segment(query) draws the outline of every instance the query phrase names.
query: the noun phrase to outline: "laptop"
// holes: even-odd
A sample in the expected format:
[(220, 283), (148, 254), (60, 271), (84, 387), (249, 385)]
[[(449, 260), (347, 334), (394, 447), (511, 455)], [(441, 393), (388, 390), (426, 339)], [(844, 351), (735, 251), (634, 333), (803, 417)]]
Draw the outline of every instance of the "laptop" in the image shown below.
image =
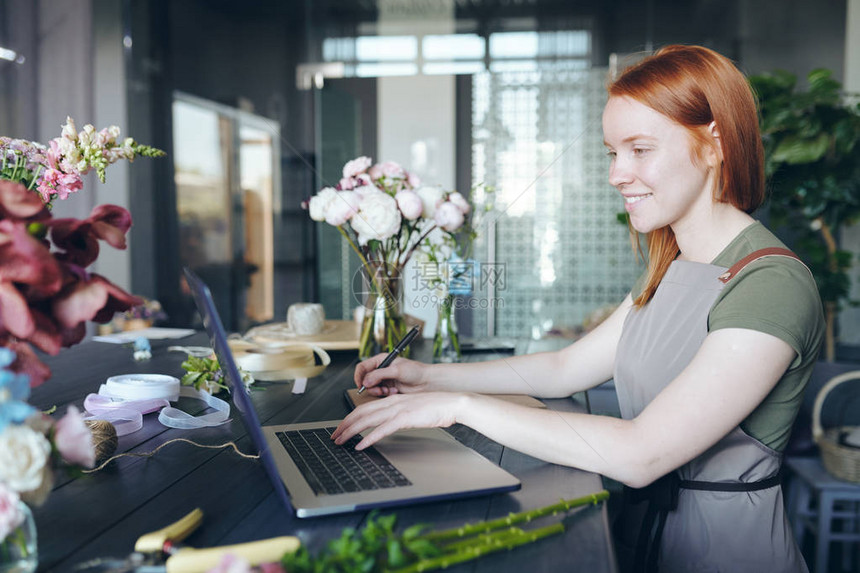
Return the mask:
[(184, 272), (198, 309), (230, 389), (233, 402), (239, 412), (277, 494), (287, 508), (302, 518), (518, 490), (521, 485), (518, 479), (455, 439), (441, 428), (405, 430), (386, 437), (360, 453), (353, 450), (360, 437), (339, 447), (327, 438), (341, 420), (262, 426), (249, 396), (240, 381), (238, 369), (227, 342), (227, 337), (208, 287), (187, 267)]

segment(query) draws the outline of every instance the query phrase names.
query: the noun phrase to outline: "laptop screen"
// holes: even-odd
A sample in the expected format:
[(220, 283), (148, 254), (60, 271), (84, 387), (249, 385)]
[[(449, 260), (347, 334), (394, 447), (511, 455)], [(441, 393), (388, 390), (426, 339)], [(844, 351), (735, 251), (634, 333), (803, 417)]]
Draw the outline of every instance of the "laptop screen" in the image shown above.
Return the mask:
[(221, 368), (230, 390), (232, 400), (260, 456), (261, 461), (278, 497), (289, 511), (293, 512), (288, 493), (278, 473), (252, 402), (242, 383), (238, 368), (228, 345), (226, 332), (215, 307), (209, 288), (189, 268), (184, 268), (184, 273)]

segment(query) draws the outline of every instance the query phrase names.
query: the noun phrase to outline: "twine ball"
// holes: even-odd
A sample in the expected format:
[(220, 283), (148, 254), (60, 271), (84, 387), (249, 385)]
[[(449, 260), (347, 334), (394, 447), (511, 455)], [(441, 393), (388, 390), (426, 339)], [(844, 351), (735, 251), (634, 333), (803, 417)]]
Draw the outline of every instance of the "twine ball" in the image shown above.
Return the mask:
[(324, 308), (321, 304), (315, 303), (297, 303), (289, 306), (287, 314), (287, 322), (289, 327), (296, 335), (303, 336), (310, 336), (318, 334), (323, 331), (325, 320), (325, 315)]
[(116, 452), (118, 444), (118, 438), (114, 425), (105, 420), (85, 420), (85, 423), (89, 428), (92, 434), (92, 439), (96, 456), (96, 465), (99, 465), (109, 458)]

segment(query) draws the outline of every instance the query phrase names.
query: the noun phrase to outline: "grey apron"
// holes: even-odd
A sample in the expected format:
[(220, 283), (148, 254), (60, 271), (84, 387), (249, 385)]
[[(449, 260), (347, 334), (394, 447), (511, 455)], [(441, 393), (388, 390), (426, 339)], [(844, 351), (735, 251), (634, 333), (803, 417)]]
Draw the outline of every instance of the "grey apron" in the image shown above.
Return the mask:
[[(665, 572), (703, 572), (748, 573), (806, 572), (807, 568), (795, 542), (784, 511), (782, 492), (778, 484), (782, 455), (746, 434), (739, 426), (708, 450), (664, 478), (674, 481), (669, 502), (676, 510), (663, 513), (655, 524), (648, 523), (642, 529), (642, 537), (652, 537), (650, 568)], [(755, 252), (730, 269), (707, 264), (683, 261), (673, 262), (650, 302), (640, 309), (632, 309), (626, 318), (618, 348), (614, 376), (622, 417), (629, 420), (635, 417), (691, 362), (707, 335), (708, 314), (724, 284), (739, 272), (742, 267), (758, 257), (785, 252)], [(633, 565), (645, 569), (641, 551)], [(736, 491), (712, 491), (721, 487)]]

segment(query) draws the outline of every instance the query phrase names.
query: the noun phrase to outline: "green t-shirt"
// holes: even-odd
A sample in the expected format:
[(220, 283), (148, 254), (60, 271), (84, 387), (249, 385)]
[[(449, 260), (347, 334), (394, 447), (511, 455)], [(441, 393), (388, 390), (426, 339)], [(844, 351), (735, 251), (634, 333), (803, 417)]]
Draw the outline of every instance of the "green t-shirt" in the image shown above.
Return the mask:
[[(824, 337), (825, 325), (821, 301), (813, 278), (805, 266), (796, 260), (785, 257), (766, 257), (750, 264), (726, 284), (711, 308), (708, 319), (708, 332), (726, 328), (743, 328), (767, 333), (784, 341), (795, 350), (796, 356), (787, 371), (761, 403), (740, 425), (744, 431), (767, 446), (779, 451), (783, 450), (788, 442), (792, 425), (800, 407), (806, 385), (810, 377)], [(786, 248), (784, 244), (758, 221), (745, 228), (711, 263), (715, 265), (728, 268), (747, 255), (762, 248), (775, 247)], [(635, 285), (633, 291), (634, 299), (641, 291), (645, 281), (643, 276)]]

